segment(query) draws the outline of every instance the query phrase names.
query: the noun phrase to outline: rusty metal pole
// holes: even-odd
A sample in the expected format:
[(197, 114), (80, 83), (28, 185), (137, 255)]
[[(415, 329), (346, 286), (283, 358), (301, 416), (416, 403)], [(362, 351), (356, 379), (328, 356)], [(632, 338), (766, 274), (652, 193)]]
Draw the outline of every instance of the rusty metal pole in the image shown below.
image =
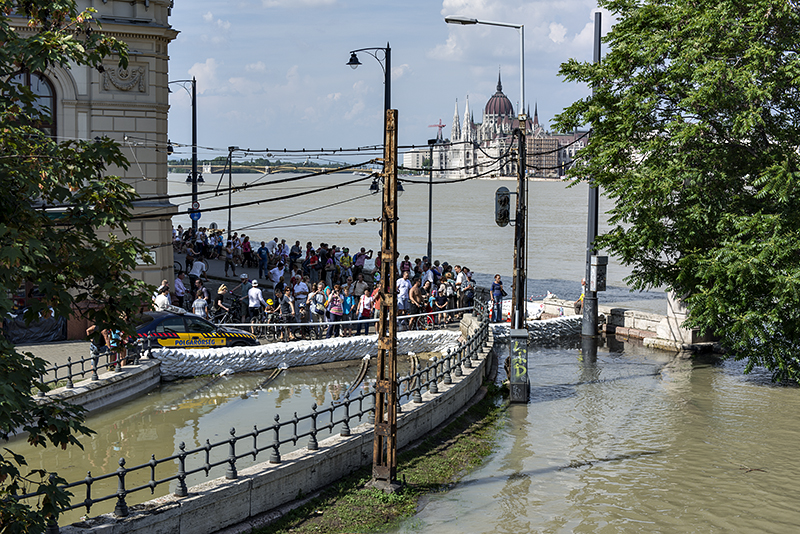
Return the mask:
[(526, 298), (527, 289), (526, 284), (527, 279), (526, 262), (527, 255), (525, 234), (527, 215), (526, 137), (523, 129), (518, 128), (513, 131), (513, 135), (518, 138), (518, 178), (517, 201), (515, 223), (514, 276), (512, 294), (510, 343), (510, 352), (509, 357), (511, 361), (509, 381), (510, 389), (510, 402), (515, 403), (527, 403), (529, 399), (529, 391), (530, 385), (528, 373), (527, 348), (528, 334), (526, 324), (527, 313)]
[(386, 110), (386, 119), (384, 175), (382, 218), (382, 232), (380, 276), (380, 314), (378, 324), (378, 347), (373, 459), (373, 478), (370, 485), (390, 493), (400, 487), (396, 479), (397, 457), (397, 347), (397, 298), (396, 289), (397, 225), (397, 110)]

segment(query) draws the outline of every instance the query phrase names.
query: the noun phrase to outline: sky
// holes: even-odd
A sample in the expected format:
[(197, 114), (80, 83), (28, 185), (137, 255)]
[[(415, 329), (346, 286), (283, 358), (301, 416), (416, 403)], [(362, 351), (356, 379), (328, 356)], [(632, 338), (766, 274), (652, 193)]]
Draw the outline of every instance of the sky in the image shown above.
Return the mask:
[[(353, 49), (391, 46), (391, 107), (398, 110), (399, 145), (427, 145), (427, 140), (436, 137), (437, 129), (428, 126), (444, 122), (444, 137), (450, 137), (456, 100), (462, 122), (467, 95), (475, 121), (480, 123), (485, 103), (495, 91), (499, 70), (504, 90), (517, 112), (520, 95), (520, 37), (517, 29), (484, 25), (461, 26), (444, 23), (444, 17), (454, 15), (525, 26), (525, 100), (532, 113), (537, 105), (539, 120), (546, 128), (561, 109), (589, 94), (588, 87), (566, 82), (558, 76), (559, 64), (569, 59), (592, 61), (595, 11), (599, 10), (593, 0), (376, 0), (233, 0), (226, 2), (206, 0), (176, 0), (169, 23), (181, 33), (170, 45), (170, 80), (197, 77), (198, 146), (201, 160), (227, 154), (228, 145), (256, 150), (344, 148), (382, 144), (384, 75), (379, 62), (362, 52), (357, 55), (363, 65), (354, 70), (346, 65)], [(173, 86), (170, 98), (169, 137), (173, 142), (191, 145), (191, 99), (187, 93)], [(602, 32), (605, 36), (611, 25), (610, 15), (604, 11)], [(179, 148), (172, 158), (190, 157), (190, 149)]]

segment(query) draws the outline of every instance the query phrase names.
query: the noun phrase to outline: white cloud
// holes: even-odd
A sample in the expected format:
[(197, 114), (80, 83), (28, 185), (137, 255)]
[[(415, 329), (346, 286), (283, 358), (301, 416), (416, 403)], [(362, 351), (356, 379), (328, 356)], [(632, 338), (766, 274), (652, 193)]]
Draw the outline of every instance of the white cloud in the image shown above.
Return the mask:
[(214, 58), (209, 58), (203, 63), (195, 63), (188, 71), (189, 74), (197, 78), (197, 92), (202, 94), (207, 91), (212, 91), (218, 89), (217, 75), (217, 71), (220, 65)]
[(258, 83), (245, 77), (231, 77), (228, 81), (230, 88), (233, 92), (245, 95), (259, 94), (263, 92), (262, 86)]
[(212, 22), (213, 20), (213, 15), (210, 11), (203, 15), (203, 19), (207, 22)]
[(266, 65), (262, 61), (258, 61), (258, 62), (246, 64), (245, 67), (245, 71), (250, 72), (262, 72), (266, 71)]
[(330, 101), (337, 101), (341, 99), (342, 95), (342, 93), (339, 92), (335, 93), (327, 94), (326, 99)]
[(410, 66), (407, 64), (403, 64), (392, 68), (391, 74), (393, 79), (398, 79), (402, 77), (406, 73), (410, 71)]
[(563, 24), (552, 22), (554, 23), (550, 23), (550, 32), (548, 37), (555, 43), (559, 44), (564, 42), (567, 32), (567, 28), (562, 25)]

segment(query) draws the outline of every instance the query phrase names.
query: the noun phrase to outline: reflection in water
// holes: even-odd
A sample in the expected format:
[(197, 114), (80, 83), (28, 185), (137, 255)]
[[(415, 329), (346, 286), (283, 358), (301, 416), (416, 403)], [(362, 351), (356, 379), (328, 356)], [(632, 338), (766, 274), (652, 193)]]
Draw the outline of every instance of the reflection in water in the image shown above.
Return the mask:
[(529, 348), (529, 363), (532, 391), (531, 403), (509, 407), (506, 425), (499, 433), (497, 451), (487, 463), (445, 494), (434, 496), (416, 516), (390, 532), (484, 533), (497, 532), (583, 532), (587, 533), (694, 532), (794, 533), (800, 523), (800, 490), (796, 484), (800, 470), (795, 458), (800, 389), (772, 385), (764, 373), (743, 377), (741, 364), (733, 361), (718, 365), (693, 364), (690, 360), (630, 344), (593, 347), (585, 342), (566, 348)]
[(513, 439), (512, 448), (504, 455), (501, 465), (501, 473), (508, 473), (505, 483), (499, 492), (493, 496), (498, 507), (501, 521), (497, 531), (513, 533), (529, 532), (529, 522), (526, 517), (526, 512), (529, 506), (529, 499), (531, 480), (530, 476), (523, 472), (524, 466), (522, 459), (530, 456), (534, 453), (527, 439), (530, 424), (525, 417), (527, 406), (515, 403), (509, 406), (509, 416), (514, 423), (509, 432), (509, 438)]
[[(252, 431), (254, 424), (262, 428), (272, 424), (277, 413), (283, 421), (291, 418), (295, 412), (301, 415), (309, 413), (313, 404), (322, 405), (339, 399), (359, 373), (360, 361), (350, 366), (338, 368), (297, 368), (288, 370), (262, 389), (271, 372), (246, 373), (222, 377), (208, 376), (165, 383), (147, 395), (111, 409), (88, 416), (87, 425), (98, 433), (81, 441), (85, 450), (73, 447), (64, 451), (51, 448), (30, 448), (24, 439), (14, 439), (7, 448), (23, 453), (32, 469), (45, 468), (56, 472), (67, 481), (82, 480), (90, 471), (93, 476), (114, 472), (124, 456), (128, 469), (146, 463), (151, 457), (162, 458), (179, 453), (179, 443), (185, 442), (187, 450), (228, 439), (231, 427), (240, 435)], [(117, 480), (110, 479), (92, 484), (92, 495), (96, 497), (116, 492)], [(131, 488), (149, 482), (149, 469), (126, 476), (126, 487)], [(187, 486), (224, 475), (225, 466), (212, 470), (208, 479), (203, 472), (187, 478)], [(152, 499), (149, 490), (129, 495), (126, 502), (130, 505)], [(268, 453), (262, 453), (255, 462), (251, 456), (237, 461), (237, 469), (268, 460)], [(114, 500), (92, 506), (91, 515), (112, 511)], [(228, 447), (221, 447), (211, 453), (211, 462), (227, 458)], [(82, 509), (65, 515), (62, 524), (76, 520), (86, 512)], [(175, 471), (168, 463), (155, 473), (160, 478), (172, 475)], [(205, 458), (187, 458), (187, 468), (201, 467)], [(281, 447), (281, 454), (306, 446), (306, 442), (298, 442), (295, 447), (290, 443)], [(154, 496), (163, 495), (174, 489), (174, 484), (158, 486)], [(272, 432), (259, 435), (259, 446), (272, 442)], [(85, 489), (77, 488), (73, 502), (85, 498)], [(252, 439), (238, 445), (243, 448), (252, 446)], [(329, 422), (321, 415), (317, 422), (320, 426)], [(318, 439), (325, 439), (331, 434), (323, 432)], [(362, 389), (366, 394), (368, 385), (362, 385)], [(362, 391), (357, 391), (351, 396), (356, 397)], [(298, 432), (306, 430), (299, 425)]]

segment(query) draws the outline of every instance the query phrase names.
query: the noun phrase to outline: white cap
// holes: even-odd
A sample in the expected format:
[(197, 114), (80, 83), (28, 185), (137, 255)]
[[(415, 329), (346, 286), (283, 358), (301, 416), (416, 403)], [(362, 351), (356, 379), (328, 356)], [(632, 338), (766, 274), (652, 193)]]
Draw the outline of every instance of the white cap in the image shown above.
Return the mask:
[(258, 287), (258, 281), (256, 280), (255, 279), (252, 283), (252, 287)]

